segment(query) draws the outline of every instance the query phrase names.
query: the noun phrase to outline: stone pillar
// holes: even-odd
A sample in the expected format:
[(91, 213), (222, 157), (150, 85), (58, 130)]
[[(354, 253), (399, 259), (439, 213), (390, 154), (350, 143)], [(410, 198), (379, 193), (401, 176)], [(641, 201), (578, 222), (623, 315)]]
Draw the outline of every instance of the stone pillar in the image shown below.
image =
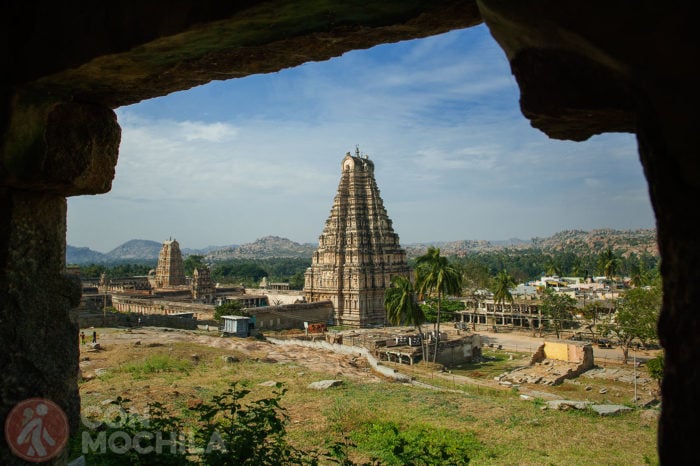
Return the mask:
[[(698, 454), (694, 430), (700, 417), (700, 399), (697, 395), (700, 384), (700, 343), (698, 339), (700, 332), (700, 266), (700, 236), (697, 226), (700, 222), (700, 166), (697, 153), (700, 146), (700, 136), (695, 119), (700, 103), (697, 91), (690, 82), (685, 86), (676, 83), (666, 89), (673, 92), (666, 96), (652, 93), (649, 103), (642, 107), (638, 137), (640, 155), (646, 176), (649, 181), (652, 203), (656, 216), (663, 282), (663, 305), (658, 329), (665, 356), (665, 365), (662, 386), (662, 410), (659, 427), (659, 452), (660, 464), (691, 464), (697, 462)], [(680, 110), (682, 100), (686, 111)]]
[[(66, 214), (66, 196), (88, 193), (102, 193), (110, 189), (116, 163), (120, 133), (114, 112), (104, 107), (75, 103), (36, 103), (36, 97), (31, 99), (16, 99), (10, 104), (9, 121), (3, 136), (0, 163), (0, 341), (2, 345), (0, 360), (3, 376), (0, 382), (0, 421), (4, 424), (7, 414), (20, 401), (34, 397), (48, 398), (59, 405), (67, 414), (71, 431), (75, 432), (79, 426), (80, 402), (77, 383), (79, 346), (76, 308), (80, 300), (81, 290), (79, 281), (65, 274)], [(27, 464), (13, 455), (3, 435), (0, 439), (0, 465)], [(65, 464), (65, 451), (63, 456), (42, 464)]]

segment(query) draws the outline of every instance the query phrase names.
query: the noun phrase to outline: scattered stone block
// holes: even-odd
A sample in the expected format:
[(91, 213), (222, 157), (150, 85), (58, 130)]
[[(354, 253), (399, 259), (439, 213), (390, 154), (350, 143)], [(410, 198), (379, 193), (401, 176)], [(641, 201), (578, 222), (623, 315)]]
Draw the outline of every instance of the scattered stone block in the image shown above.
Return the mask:
[(607, 416), (619, 414), (623, 412), (627, 412), (633, 410), (630, 407), (622, 405), (591, 405), (591, 409), (598, 413), (601, 416)]
[(592, 405), (592, 402), (572, 400), (552, 400), (547, 402), (548, 408), (558, 410), (565, 410), (572, 409), (583, 410)]
[(267, 380), (269, 381), (262, 382), (257, 385), (261, 386), (272, 387), (276, 386), (278, 382), (273, 380)]
[(337, 386), (341, 385), (343, 383), (342, 380), (324, 380), (320, 381), (314, 382), (308, 385), (308, 388), (320, 390), (326, 389)]

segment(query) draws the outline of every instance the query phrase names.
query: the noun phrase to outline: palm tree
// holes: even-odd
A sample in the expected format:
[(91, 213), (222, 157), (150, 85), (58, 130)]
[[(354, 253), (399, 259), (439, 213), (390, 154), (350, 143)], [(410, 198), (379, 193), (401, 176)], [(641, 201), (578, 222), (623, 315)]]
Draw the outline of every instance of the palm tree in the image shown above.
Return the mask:
[(609, 247), (601, 253), (599, 257), (598, 266), (600, 270), (605, 276), (608, 280), (612, 280), (612, 278), (617, 270), (620, 261), (615, 255), (611, 248)]
[(385, 291), (384, 306), (387, 313), (387, 320), (394, 325), (399, 325), (409, 323), (418, 328), (425, 322), (425, 315), (416, 298), (416, 292), (410, 279), (404, 276), (394, 276), (391, 281), (391, 286)]
[(510, 291), (510, 289), (516, 286), (514, 279), (508, 273), (505, 269), (498, 273), (494, 280), (494, 286), (492, 290), (494, 297), (494, 304), (503, 306), (504, 302), (513, 303), (514, 299)]
[(456, 268), (451, 265), (446, 257), (440, 255), (440, 249), (430, 246), (426, 253), (416, 259), (416, 282), (419, 296), (423, 299), (426, 295), (437, 294), (436, 336), (433, 362), (436, 362), (440, 330), (441, 304), (444, 295), (458, 293), (461, 291), (462, 283), (462, 276)]
[(387, 315), (387, 320), (394, 325), (399, 325), (409, 323), (415, 326), (421, 337), (421, 343), (425, 361), (427, 357), (427, 352), (423, 346), (422, 337), (423, 332), (421, 326), (426, 320), (423, 310), (417, 302), (415, 289), (410, 279), (404, 276), (394, 276), (391, 281), (392, 286), (385, 290), (384, 305)]

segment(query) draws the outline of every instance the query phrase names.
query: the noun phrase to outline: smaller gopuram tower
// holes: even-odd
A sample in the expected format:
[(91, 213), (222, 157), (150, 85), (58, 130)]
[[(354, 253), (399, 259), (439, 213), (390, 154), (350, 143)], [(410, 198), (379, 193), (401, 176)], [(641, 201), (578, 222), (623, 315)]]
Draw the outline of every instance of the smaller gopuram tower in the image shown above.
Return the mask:
[(385, 314), (383, 303), (385, 290), (391, 285), (391, 279), (397, 275), (409, 276), (410, 270), (406, 260), (406, 252), (400, 247), (398, 235), (394, 231), (383, 204), (374, 176), (374, 163), (357, 149), (354, 157), (348, 152), (341, 162), (341, 178), (331, 211), (319, 240), (319, 246), (312, 258), (312, 264), (305, 273), (304, 295), (307, 302), (332, 301), (334, 308), (335, 324), (362, 327), (385, 324)]
[(215, 293), (215, 288), (212, 281), (209, 268), (205, 266), (200, 268), (195, 268), (193, 272), (193, 277), (191, 286), (192, 296), (193, 299), (206, 303), (210, 303), (213, 301), (213, 297)]
[(155, 279), (154, 288), (169, 288), (179, 286), (186, 285), (186, 281), (182, 256), (179, 244), (176, 240), (171, 239), (164, 242), (160, 252), (157, 267), (155, 271)]

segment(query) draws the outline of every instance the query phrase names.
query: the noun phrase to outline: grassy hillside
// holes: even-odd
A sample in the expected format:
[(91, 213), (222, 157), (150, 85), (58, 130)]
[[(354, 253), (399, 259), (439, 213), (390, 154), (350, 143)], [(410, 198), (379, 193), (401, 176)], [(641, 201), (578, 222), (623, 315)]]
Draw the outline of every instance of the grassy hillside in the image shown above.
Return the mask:
[[(331, 444), (341, 445), (352, 461), (358, 463), (380, 457), (380, 464), (402, 464), (412, 453), (411, 444), (429, 446), (454, 457), (441, 464), (466, 464), (465, 459), (479, 465), (598, 465), (640, 465), (656, 463), (656, 424), (645, 420), (644, 411), (638, 409), (616, 416), (602, 417), (587, 411), (555, 411), (543, 409), (544, 403), (540, 398), (521, 399), (519, 390), (486, 386), (492, 374), (523, 363), (527, 355), (495, 358), (485, 367), (462, 367), (460, 374), (480, 378), (481, 384), (464, 383), (464, 379), (413, 369), (416, 378), (442, 390), (422, 388), (386, 380), (375, 375), (357, 358), (304, 353), (311, 350), (284, 350), (264, 342), (204, 336), (195, 332), (177, 332), (98, 330), (104, 350), (90, 353), (83, 347), (81, 368), (86, 379), (80, 385), (83, 413), (101, 417), (109, 401), (121, 396), (130, 399), (130, 404), (136, 412), (144, 411), (147, 403), (160, 402), (171, 412), (189, 420), (192, 406), (225, 390), (233, 380), (250, 390), (252, 400), (271, 396), (276, 389), (271, 382), (280, 382), (288, 390), (280, 402), (289, 416), (288, 441), (304, 451), (325, 452)], [(562, 398), (585, 396), (584, 388), (565, 383), (561, 387), (547, 388)], [(342, 385), (321, 391), (308, 388), (309, 383), (325, 379), (343, 380)], [(629, 387), (609, 385), (610, 397), (616, 396), (619, 401), (630, 399)]]

